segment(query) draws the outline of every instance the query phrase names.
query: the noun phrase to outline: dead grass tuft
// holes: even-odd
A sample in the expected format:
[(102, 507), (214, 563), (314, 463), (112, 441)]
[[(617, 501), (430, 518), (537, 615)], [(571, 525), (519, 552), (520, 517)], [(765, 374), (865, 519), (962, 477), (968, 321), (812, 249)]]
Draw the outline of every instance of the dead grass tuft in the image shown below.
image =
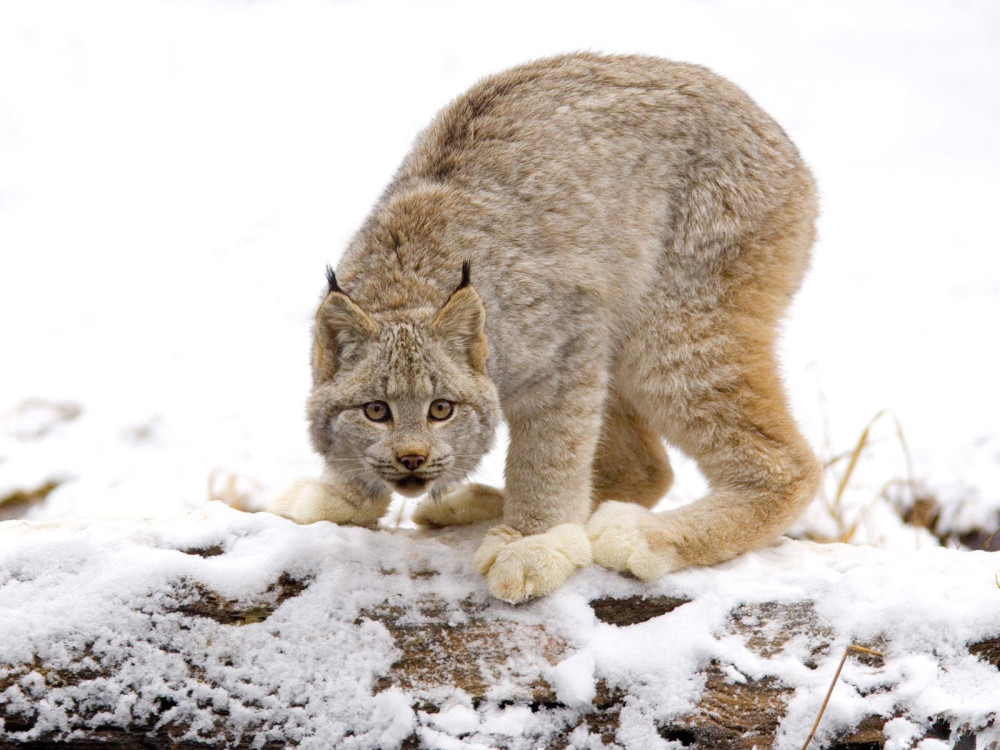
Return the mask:
[[(835, 522), (837, 529), (836, 538), (828, 540), (849, 543), (855, 536), (859, 527), (876, 503), (888, 499), (896, 508), (901, 504), (898, 500), (893, 502), (892, 494), (901, 491), (904, 496), (903, 504), (911, 508), (921, 507), (928, 515), (935, 502), (921, 487), (915, 477), (912, 458), (902, 425), (897, 417), (889, 410), (881, 410), (866, 424), (853, 448), (826, 461), (823, 470), (834, 479), (835, 487), (832, 497), (827, 495), (825, 487), (821, 487), (821, 498), (825, 508)], [(849, 485), (857, 470), (862, 457), (885, 438), (873, 439), (872, 434), (877, 424), (891, 419), (894, 430), (893, 436), (900, 447), (904, 464), (905, 478), (892, 478), (885, 482), (874, 496), (858, 510), (845, 500)]]
[(253, 479), (237, 473), (216, 469), (209, 474), (207, 485), (207, 501), (220, 501), (236, 510), (244, 512), (252, 512), (257, 510), (253, 498), (263, 492), (263, 487)]

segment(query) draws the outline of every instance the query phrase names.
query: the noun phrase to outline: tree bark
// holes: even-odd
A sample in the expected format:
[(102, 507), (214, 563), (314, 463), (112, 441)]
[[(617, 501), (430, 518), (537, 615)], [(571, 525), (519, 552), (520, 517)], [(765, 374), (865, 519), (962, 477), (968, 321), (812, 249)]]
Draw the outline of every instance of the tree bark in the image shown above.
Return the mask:
[[(473, 706), (486, 704), (499, 673), (515, 685), (505, 704), (525, 705), (534, 712), (561, 712), (571, 717), (563, 736), (552, 739), (550, 747), (566, 747), (570, 733), (583, 723), (609, 746), (615, 748), (619, 716), (629, 696), (625, 688), (600, 682), (590, 707), (564, 707), (544, 675), (572, 650), (561, 638), (548, 632), (543, 623), (499, 618), (490, 606), (463, 601), (464, 619), (455, 623), (455, 610), (441, 601), (423, 600), (417, 613), (387, 604), (365, 612), (355, 625), (369, 619), (381, 622), (393, 637), (401, 655), (375, 687), (379, 691), (397, 687), (416, 699), (419, 709), (433, 714), (439, 709), (432, 696), (443, 688), (460, 688), (471, 697)], [(727, 677), (727, 665), (714, 662), (705, 668), (706, 684), (695, 711), (657, 727), (661, 736), (689, 747), (716, 750), (769, 749), (793, 688), (771, 679), (734, 682)], [(810, 602), (789, 605), (774, 603), (738, 607), (731, 615), (730, 631), (744, 638), (749, 647), (764, 656), (776, 653), (791, 636), (807, 633), (815, 655), (829, 648), (832, 634), (816, 621)], [(206, 617), (235, 628), (267, 619), (278, 605), (302, 592), (309, 584), (282, 575), (264, 601), (247, 604), (230, 601), (204, 588), (194, 588), (183, 606), (165, 610), (191, 618)], [(206, 743), (181, 741), (187, 727), (174, 725), (90, 728), (82, 711), (78, 725), (67, 729), (81, 732), (70, 745), (77, 748), (206, 748)], [(628, 627), (658, 617), (664, 617), (688, 602), (682, 599), (639, 596), (620, 599), (604, 598), (590, 602), (597, 618), (616, 627)], [(6, 726), (0, 734), (0, 750), (35, 750), (66, 747), (61, 733), (21, 742), (12, 735), (31, 729), (36, 717), (14, 713), (0, 703), (0, 717)], [(47, 685), (79, 684), (102, 676), (92, 670), (54, 670), (37, 661), (31, 664), (0, 664), (0, 693), (28, 669), (44, 674)], [(871, 716), (824, 747), (836, 750), (866, 750), (883, 747), (885, 717)], [(1000, 667), (1000, 638), (971, 646), (970, 652)], [(227, 740), (224, 729), (226, 718), (220, 714), (218, 746), (248, 748), (250, 740)], [(955, 736), (943, 716), (927, 736)], [(403, 743), (403, 747), (420, 747), (415, 734)], [(503, 748), (510, 739), (498, 735), (494, 746)], [(219, 553), (208, 548), (196, 552), (208, 556)], [(284, 747), (285, 743), (271, 743), (263, 747)]]

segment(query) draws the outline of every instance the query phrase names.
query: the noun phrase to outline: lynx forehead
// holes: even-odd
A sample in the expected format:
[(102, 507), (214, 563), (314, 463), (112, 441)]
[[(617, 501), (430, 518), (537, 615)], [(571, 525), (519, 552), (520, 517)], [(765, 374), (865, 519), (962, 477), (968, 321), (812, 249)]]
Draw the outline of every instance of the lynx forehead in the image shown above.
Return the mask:
[[(775, 329), (808, 264), (817, 210), (812, 176), (784, 131), (739, 88), (701, 67), (646, 57), (575, 54), (533, 62), (483, 80), (444, 109), (425, 130), (333, 271), (317, 312), (309, 416), (312, 442), (326, 462), (321, 480), (300, 480), (274, 504), (274, 510), (299, 521), (373, 524), (386, 509), (392, 491), (431, 494), (416, 510), (415, 520), (428, 526), (501, 518), (475, 557), (492, 593), (513, 602), (551, 592), (590, 561), (649, 580), (689, 564), (712, 564), (771, 541), (793, 521), (816, 492), (818, 465), (788, 411), (774, 354)], [(682, 509), (651, 512), (673, 479), (663, 441), (695, 458), (710, 484), (709, 495)], [(510, 431), (504, 491), (462, 483), (488, 449), (502, 414)]]

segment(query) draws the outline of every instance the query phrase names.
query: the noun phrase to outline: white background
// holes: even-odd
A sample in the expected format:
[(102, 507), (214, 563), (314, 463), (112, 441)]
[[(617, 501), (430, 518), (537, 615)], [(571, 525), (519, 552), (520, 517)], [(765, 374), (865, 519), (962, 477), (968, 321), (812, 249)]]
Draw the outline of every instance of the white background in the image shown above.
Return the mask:
[[(903, 427), (920, 481), (959, 512), (955, 524), (990, 524), (1000, 503), (996, 324), (1000, 317), (1000, 265), (996, 224), (1000, 184), (1000, 6), (989, 2), (685, 2), (541, 3), (45, 1), (7, 0), (0, 8), (0, 490), (31, 488), (54, 476), (66, 480), (34, 517), (87, 513), (151, 513), (201, 504), (211, 474), (234, 475), (258, 505), (296, 475), (318, 470), (305, 438), (303, 406), (308, 387), (309, 325), (327, 261), (334, 262), (417, 134), (442, 105), (482, 76), (532, 58), (573, 50), (646, 53), (705, 64), (741, 85), (784, 125), (814, 169), (822, 191), (823, 213), (813, 269), (785, 327), (784, 364), (796, 414), (824, 460), (851, 449), (872, 416), (888, 408)], [(845, 497), (857, 517), (869, 515), (884, 484), (907, 476), (892, 420), (882, 420)], [(25, 399), (68, 401), (82, 408), (81, 417), (32, 440), (46, 416)], [(686, 501), (701, 492), (691, 467), (682, 470), (675, 496)], [(502, 452), (484, 465), (483, 478), (502, 482)], [(806, 523), (816, 533), (830, 532), (819, 504)], [(885, 542), (887, 532), (876, 527), (855, 540)], [(839, 480), (835, 465), (828, 475), (828, 496)]]

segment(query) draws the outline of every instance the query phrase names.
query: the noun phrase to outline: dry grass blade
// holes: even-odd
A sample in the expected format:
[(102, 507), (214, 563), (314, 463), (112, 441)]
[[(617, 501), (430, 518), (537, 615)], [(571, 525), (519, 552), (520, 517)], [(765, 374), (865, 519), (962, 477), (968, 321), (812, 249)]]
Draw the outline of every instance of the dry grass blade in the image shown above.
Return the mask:
[(905, 464), (906, 480), (894, 479), (887, 483), (872, 502), (883, 496), (890, 486), (902, 484), (908, 487), (911, 493), (916, 497), (916, 483), (911, 454), (900, 420), (890, 410), (880, 410), (867, 423), (853, 449), (828, 460), (823, 468), (829, 469), (846, 459), (848, 463), (837, 484), (833, 499), (829, 506), (830, 512), (840, 527), (840, 542), (849, 542), (853, 538), (861, 519), (860, 517), (848, 526), (844, 520), (844, 496), (850, 481), (866, 448), (879, 441), (870, 436), (875, 425), (884, 417), (889, 416), (894, 424), (896, 437), (899, 442)]
[(859, 459), (869, 439), (870, 432), (874, 424), (884, 412), (879, 412), (865, 427), (857, 443), (854, 448), (850, 453), (848, 465), (843, 475), (842, 475), (835, 494), (835, 504), (839, 506), (845, 490), (850, 479), (857, 465)]
[(48, 480), (39, 487), (28, 490), (18, 490), (0, 498), (0, 521), (23, 518), (29, 509), (35, 505), (43, 503), (51, 492), (61, 485), (62, 480)]
[(1000, 527), (995, 530), (987, 537), (982, 546), (982, 549), (988, 551), (994, 539), (1000, 531)]
[(409, 503), (409, 498), (404, 498), (402, 502), (400, 503), (394, 526), (398, 529), (401, 528), (403, 522), (405, 517), (405, 512)]
[(856, 530), (857, 521), (845, 530), (843, 526), (843, 510), (842, 506), (844, 493), (862, 454), (869, 441), (870, 432), (874, 424), (885, 412), (884, 410), (879, 412), (871, 419), (862, 432), (856, 444), (848, 456), (848, 464), (838, 483), (834, 496), (832, 512), (841, 527), (841, 542), (849, 542)]
[(867, 654), (885, 658), (883, 654), (877, 651), (859, 645), (851, 644), (845, 650), (843, 656), (832, 680), (828, 691), (825, 697), (815, 722), (810, 733), (802, 747), (802, 750), (806, 749), (815, 735), (828, 704), (838, 679), (849, 655), (852, 652)]

